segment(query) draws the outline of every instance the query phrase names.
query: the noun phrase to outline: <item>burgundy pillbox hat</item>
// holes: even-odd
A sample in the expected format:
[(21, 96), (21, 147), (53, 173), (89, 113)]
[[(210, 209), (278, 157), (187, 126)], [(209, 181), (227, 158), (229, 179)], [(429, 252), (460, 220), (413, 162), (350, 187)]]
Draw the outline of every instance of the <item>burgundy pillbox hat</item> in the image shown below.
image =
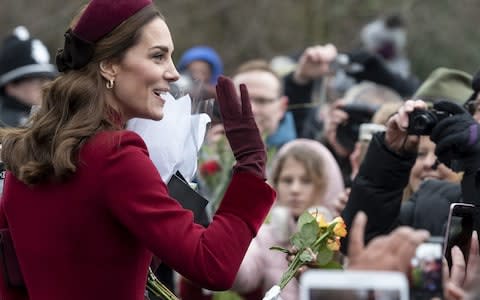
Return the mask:
[(74, 29), (72, 30), (74, 34), (85, 41), (94, 43), (104, 36), (111, 32), (117, 26), (144, 7), (152, 3), (152, 0), (118, 0), (114, 1), (110, 0), (92, 0), (88, 5)]
[(94, 52), (94, 44), (113, 30), (124, 21), (148, 5), (152, 4), (152, 0), (91, 0), (83, 13), (74, 28), (70, 28), (65, 34), (65, 44), (63, 49), (59, 49), (56, 58), (56, 63), (59, 71), (62, 72), (72, 69), (79, 69), (88, 64)]

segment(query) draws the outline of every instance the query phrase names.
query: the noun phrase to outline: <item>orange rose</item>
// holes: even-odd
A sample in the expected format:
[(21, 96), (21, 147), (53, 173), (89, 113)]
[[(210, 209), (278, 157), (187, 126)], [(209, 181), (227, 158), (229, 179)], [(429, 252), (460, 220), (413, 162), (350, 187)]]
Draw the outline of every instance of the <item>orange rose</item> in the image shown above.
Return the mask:
[(343, 219), (340, 217), (336, 217), (332, 222), (332, 223), (335, 222), (336, 223), (333, 230), (334, 234), (339, 237), (345, 237), (347, 234), (346, 226)]
[(328, 224), (325, 218), (322, 214), (318, 213), (318, 211), (313, 211), (315, 212), (311, 212), (312, 216), (315, 218), (317, 223), (320, 228), (324, 228), (328, 227)]
[(332, 251), (338, 251), (340, 248), (340, 239), (337, 237), (333, 238), (335, 239), (328, 239), (327, 244), (327, 248), (331, 250)]

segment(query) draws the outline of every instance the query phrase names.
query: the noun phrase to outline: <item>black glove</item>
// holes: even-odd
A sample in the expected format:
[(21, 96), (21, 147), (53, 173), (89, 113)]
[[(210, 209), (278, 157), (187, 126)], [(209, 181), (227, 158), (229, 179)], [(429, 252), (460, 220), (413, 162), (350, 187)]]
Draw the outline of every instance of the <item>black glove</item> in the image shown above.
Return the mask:
[(445, 101), (441, 101), (434, 104), (434, 109), (449, 113), (451, 116), (447, 117), (440, 121), (433, 129), (430, 138), (436, 145), (435, 153), (439, 161), (451, 167), (457, 171), (464, 171), (468, 173), (476, 172), (480, 166), (480, 126), (467, 111), (453, 102)]
[(389, 70), (383, 59), (377, 55), (364, 50), (360, 50), (348, 54), (351, 63), (356, 63), (363, 66), (362, 70), (357, 72), (351, 72), (347, 71), (347, 74), (352, 77), (358, 82), (364, 81), (365, 80), (389, 87), (397, 92), (402, 96), (409, 96), (413, 94), (416, 88), (416, 83), (409, 79), (403, 77)]
[(350, 62), (359, 64), (363, 66), (363, 70), (356, 72), (347, 72), (347, 74), (354, 78), (358, 82), (366, 80), (388, 86), (391, 85), (392, 78), (391, 73), (386, 67), (384, 63), (380, 57), (363, 50), (349, 53)]

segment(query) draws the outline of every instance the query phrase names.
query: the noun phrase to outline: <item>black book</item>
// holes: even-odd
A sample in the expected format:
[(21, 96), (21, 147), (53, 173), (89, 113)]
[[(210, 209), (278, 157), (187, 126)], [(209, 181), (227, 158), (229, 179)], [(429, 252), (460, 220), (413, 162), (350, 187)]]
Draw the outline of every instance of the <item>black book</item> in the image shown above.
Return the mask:
[(194, 222), (200, 224), (207, 228), (210, 221), (205, 208), (209, 201), (207, 200), (193, 189), (189, 185), (181, 174), (178, 170), (170, 179), (167, 185), (170, 196), (175, 199), (185, 208), (191, 210), (194, 214)]

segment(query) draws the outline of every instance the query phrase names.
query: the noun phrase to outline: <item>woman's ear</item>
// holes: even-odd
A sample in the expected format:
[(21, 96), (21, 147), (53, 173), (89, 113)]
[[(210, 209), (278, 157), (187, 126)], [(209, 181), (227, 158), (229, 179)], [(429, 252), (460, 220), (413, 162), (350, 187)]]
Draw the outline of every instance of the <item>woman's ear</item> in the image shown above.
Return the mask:
[(110, 80), (114, 80), (117, 74), (118, 70), (117, 64), (116, 64), (111, 60), (104, 60), (100, 62), (99, 66), (100, 72), (103, 78), (108, 81)]

